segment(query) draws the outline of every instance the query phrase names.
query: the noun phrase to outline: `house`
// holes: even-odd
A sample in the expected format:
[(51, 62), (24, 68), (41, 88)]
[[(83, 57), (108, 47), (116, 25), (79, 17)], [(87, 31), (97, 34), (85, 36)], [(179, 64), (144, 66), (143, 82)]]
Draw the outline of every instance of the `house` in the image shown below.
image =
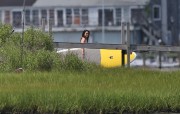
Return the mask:
[[(48, 31), (49, 27), (52, 26), (53, 36), (55, 42), (78, 42), (81, 36), (81, 32), (85, 29), (91, 30), (91, 36), (90, 41), (96, 43), (108, 43), (117, 44), (121, 43), (121, 22), (132, 22), (132, 14), (134, 18), (135, 17), (139, 16), (148, 2), (150, 0), (88, 0), (90, 1), (84, 0), (30, 0), (26, 0), (24, 8), (23, 5), (24, 0), (19, 0), (15, 2), (6, 2), (2, 0), (4, 3), (0, 5), (0, 19), (2, 23), (7, 23), (12, 24), (16, 31), (21, 31), (22, 29), (23, 16), (25, 20), (25, 29), (31, 26), (38, 27), (38, 28), (42, 26), (42, 20), (45, 24), (45, 30)], [(133, 32), (131, 32), (131, 39), (132, 43), (140, 43), (142, 38), (141, 33), (139, 27), (131, 26), (131, 31), (135, 31), (136, 35), (133, 35)]]
[[(0, 0), (0, 7), (13, 7), (18, 6), (19, 7), (23, 6), (24, 0), (12, 0), (14, 1), (10, 0)], [(32, 6), (36, 0), (26, 0), (25, 5), (26, 6)]]
[(180, 20), (180, 1), (178, 0), (150, 0), (149, 4), (148, 5), (149, 15), (147, 16), (150, 20), (150, 24), (153, 25), (152, 29), (156, 31), (159, 31), (160, 37), (164, 44), (169, 45), (180, 45)]
[(27, 7), (31, 7), (35, 2), (35, 0), (26, 0), (26, 2), (23, 1), (25, 0), (0, 0), (0, 22), (3, 23), (11, 24), (15, 27), (22, 27), (22, 17), (23, 5)]

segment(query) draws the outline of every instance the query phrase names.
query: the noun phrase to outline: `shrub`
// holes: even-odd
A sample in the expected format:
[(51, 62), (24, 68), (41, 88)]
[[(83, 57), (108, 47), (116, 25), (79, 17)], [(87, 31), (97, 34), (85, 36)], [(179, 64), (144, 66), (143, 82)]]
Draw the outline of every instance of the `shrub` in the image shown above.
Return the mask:
[(79, 71), (84, 70), (85, 66), (84, 68), (84, 64), (83, 61), (79, 58), (78, 57), (78, 56), (72, 53), (67, 53), (69, 54), (66, 54), (63, 60), (63, 64), (62, 64), (64, 69), (67, 70), (78, 70)]
[(20, 61), (20, 51), (14, 44), (9, 42), (8, 44), (4, 44), (3, 47), (0, 48), (0, 68), (1, 72), (4, 71), (10, 71), (17, 68), (21, 66)]
[(10, 34), (12, 31), (12, 27), (8, 25), (2, 25), (1, 23), (0, 28), (0, 70), (1, 72), (6, 71), (4, 72), (11, 71), (15, 71), (16, 68), (22, 67), (23, 69), (32, 71), (37, 70), (43, 71), (60, 70), (73, 70), (82, 71), (89, 69), (91, 65), (90, 64), (83, 61), (75, 55), (71, 53), (68, 53), (64, 58), (62, 55), (58, 54), (54, 51), (53, 42), (51, 35), (48, 34), (37, 29), (30, 28), (25, 31), (23, 39), (23, 45), (21, 44), (22, 38), (22, 34), (20, 33), (16, 33)]
[(37, 61), (37, 65), (39, 70), (47, 71), (52, 70), (54, 62), (54, 58), (52, 54), (52, 52), (45, 50), (41, 50), (39, 51), (38, 51), (36, 55)]
[[(55, 65), (54, 61), (59, 59), (55, 59), (55, 54), (53, 46), (53, 41), (50, 35), (39, 30), (36, 30), (32, 28), (25, 30), (23, 44), (23, 50), (22, 48), (21, 41), (22, 37), (21, 33), (15, 33), (11, 34), (12, 30), (12, 27), (9, 25), (2, 25), (1, 23), (0, 28), (0, 71), (13, 71), (17, 68), (22, 67), (25, 69), (32, 70), (38, 69), (43, 70), (51, 70)], [(21, 62), (22, 59), (22, 64)]]
[(12, 31), (13, 31), (11, 26), (10, 25), (6, 25), (0, 24), (0, 47), (2, 47), (9, 39), (10, 41), (11, 34), (12, 36)]
[(53, 41), (50, 35), (46, 33), (41, 31), (42, 30), (36, 30), (32, 28), (28, 29), (25, 33), (24, 38), (24, 44), (25, 48), (31, 51), (43, 49), (47, 50), (52, 51), (54, 50), (53, 43)]

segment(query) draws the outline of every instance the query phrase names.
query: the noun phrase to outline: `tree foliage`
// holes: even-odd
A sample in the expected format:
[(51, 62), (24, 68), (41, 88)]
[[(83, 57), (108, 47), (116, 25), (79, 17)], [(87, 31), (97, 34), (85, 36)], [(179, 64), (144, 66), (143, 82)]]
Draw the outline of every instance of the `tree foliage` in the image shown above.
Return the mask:
[(41, 71), (62, 70), (76, 70), (81, 71), (90, 68), (89, 66), (93, 66), (90, 64), (88, 64), (81, 60), (75, 55), (71, 54), (67, 54), (66, 56), (59, 54), (56, 53), (53, 46), (53, 40), (52, 35), (49, 35), (49, 34), (38, 29), (30, 28), (25, 31), (24, 34), (16, 32), (16, 30), (14, 33), (12, 27), (9, 25), (5, 25), (1, 24), (0, 27), (0, 72), (6, 72), (15, 71), (15, 69), (23, 67), (22, 68), (29, 71)]
[[(54, 64), (60, 60), (54, 50), (53, 45), (53, 41), (52, 37), (48, 34), (37, 29), (38, 30), (36, 30), (32, 28), (27, 29), (24, 33), (24, 35), (22, 38), (22, 33), (14, 32), (13, 31), (12, 27), (9, 25), (1, 24), (0, 27), (0, 71), (13, 71), (17, 68), (22, 67), (25, 69), (30, 70), (50, 70), (55, 66)], [(22, 39), (23, 37), (23, 41)]]

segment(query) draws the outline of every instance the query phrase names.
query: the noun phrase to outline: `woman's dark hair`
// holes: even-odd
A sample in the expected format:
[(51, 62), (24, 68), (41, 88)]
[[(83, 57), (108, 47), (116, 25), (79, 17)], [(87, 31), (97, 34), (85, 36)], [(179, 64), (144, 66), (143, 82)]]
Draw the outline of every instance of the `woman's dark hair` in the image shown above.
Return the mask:
[(89, 38), (90, 32), (89, 30), (84, 30), (82, 33), (82, 37), (84, 37), (85, 32), (88, 32), (89, 34), (87, 38), (87, 43)]

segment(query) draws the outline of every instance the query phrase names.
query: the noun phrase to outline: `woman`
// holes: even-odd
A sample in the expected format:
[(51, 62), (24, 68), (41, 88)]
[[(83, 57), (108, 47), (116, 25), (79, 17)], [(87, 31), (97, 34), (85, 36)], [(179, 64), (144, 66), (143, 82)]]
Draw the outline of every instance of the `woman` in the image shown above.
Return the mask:
[[(88, 43), (89, 35), (90, 35), (90, 31), (88, 30), (84, 30), (82, 34), (82, 36), (80, 40), (81, 43)], [(84, 60), (85, 56), (85, 49), (83, 47), (82, 52), (82, 57)]]

